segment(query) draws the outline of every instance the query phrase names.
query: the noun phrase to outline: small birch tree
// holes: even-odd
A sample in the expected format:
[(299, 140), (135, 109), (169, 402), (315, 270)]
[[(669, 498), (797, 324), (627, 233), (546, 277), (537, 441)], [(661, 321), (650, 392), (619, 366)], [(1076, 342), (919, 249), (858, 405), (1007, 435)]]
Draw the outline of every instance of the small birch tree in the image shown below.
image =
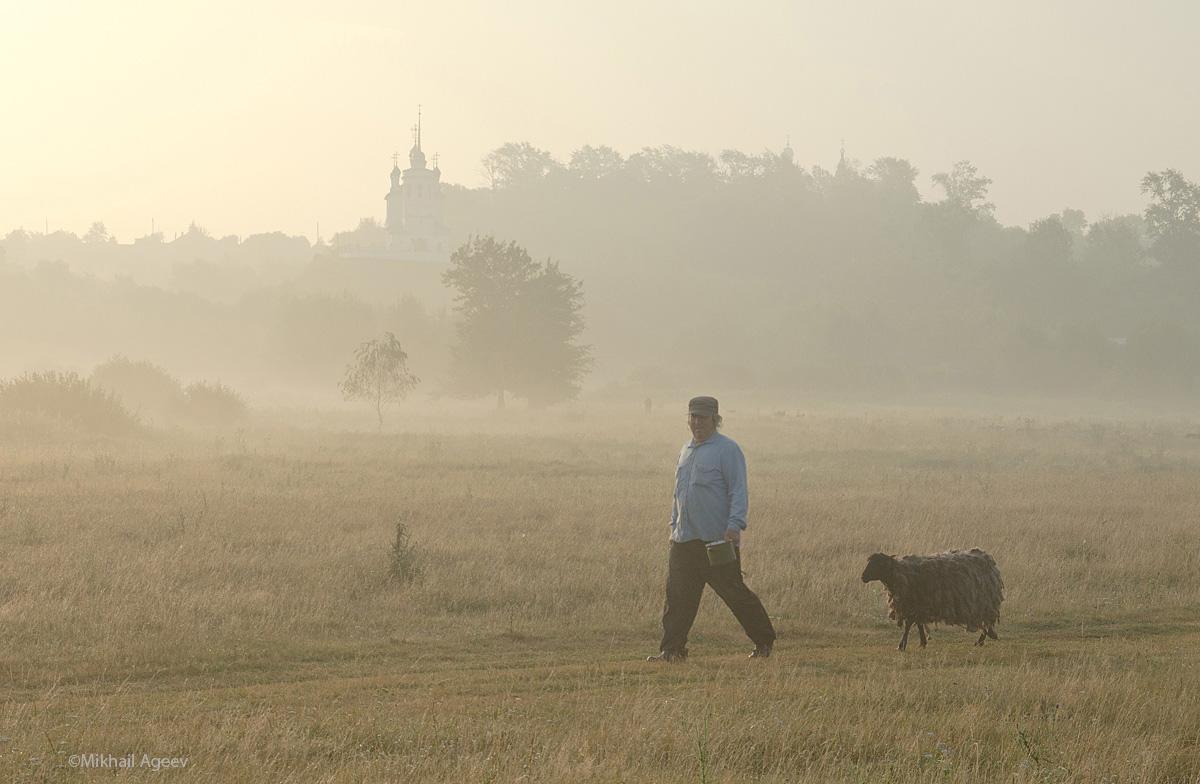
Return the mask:
[(407, 355), (392, 332), (388, 332), (382, 337), (362, 344), (356, 352), (355, 361), (347, 366), (346, 376), (340, 387), (346, 400), (364, 400), (374, 408), (378, 417), (378, 429), (381, 431), (385, 412), (393, 403), (406, 397), (420, 380), (407, 367)]

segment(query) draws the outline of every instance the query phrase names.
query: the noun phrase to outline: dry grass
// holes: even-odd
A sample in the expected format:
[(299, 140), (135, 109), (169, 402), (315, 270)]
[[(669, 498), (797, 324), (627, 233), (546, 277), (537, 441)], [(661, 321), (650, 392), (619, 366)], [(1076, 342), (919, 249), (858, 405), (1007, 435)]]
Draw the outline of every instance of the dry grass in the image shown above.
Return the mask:
[[(893, 412), (883, 415), (730, 419), (727, 428), (750, 458), (752, 503), (744, 566), (782, 634), (772, 660), (747, 661), (749, 644), (726, 609), (709, 593), (696, 626), (687, 665), (662, 667), (640, 661), (657, 646), (674, 455), (686, 436), (680, 417), (538, 417), (517, 415), (461, 425), (424, 421), (416, 432), (384, 436), (275, 429), (232, 436), (82, 444), (66, 438), (0, 445), (0, 656), (5, 685), (0, 714), (0, 780), (77, 780), (70, 754), (188, 757), (183, 772), (117, 771), (116, 777), (232, 781), (1019, 781), (1200, 781), (1199, 574), (1200, 445), (1184, 425), (982, 419)], [(867, 556), (973, 546), (993, 553), (1008, 585), (997, 642), (978, 650), (962, 629), (935, 630), (928, 649), (899, 654), (878, 586), (857, 580)], [(423, 577), (408, 586), (389, 578), (389, 548), (401, 521), (424, 552)]]

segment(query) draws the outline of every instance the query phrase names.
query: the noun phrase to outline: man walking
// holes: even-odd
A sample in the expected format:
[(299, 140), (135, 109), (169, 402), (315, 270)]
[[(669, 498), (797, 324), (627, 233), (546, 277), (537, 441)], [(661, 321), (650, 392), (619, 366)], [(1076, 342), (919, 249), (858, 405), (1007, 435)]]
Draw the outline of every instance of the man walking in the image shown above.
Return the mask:
[[(705, 584), (710, 585), (729, 607), (755, 646), (751, 658), (768, 658), (777, 635), (760, 600), (743, 582), (740, 564), (740, 537), (747, 526), (748, 494), (745, 458), (738, 444), (716, 431), (723, 423), (714, 397), (695, 397), (689, 403), (687, 421), (693, 437), (682, 449), (678, 460), (673, 511), (670, 526), (670, 554), (660, 653), (647, 659), (662, 662), (684, 661), (687, 656), (687, 637), (696, 616)], [(708, 562), (706, 542), (733, 541), (738, 556), (731, 562), (716, 566)]]

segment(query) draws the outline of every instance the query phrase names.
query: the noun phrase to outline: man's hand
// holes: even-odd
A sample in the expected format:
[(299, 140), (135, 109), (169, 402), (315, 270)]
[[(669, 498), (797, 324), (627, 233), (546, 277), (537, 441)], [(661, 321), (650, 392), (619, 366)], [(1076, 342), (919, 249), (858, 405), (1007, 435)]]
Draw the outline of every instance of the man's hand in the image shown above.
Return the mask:
[(740, 546), (740, 530), (736, 529), (727, 529), (725, 533), (725, 541), (731, 541), (736, 545)]

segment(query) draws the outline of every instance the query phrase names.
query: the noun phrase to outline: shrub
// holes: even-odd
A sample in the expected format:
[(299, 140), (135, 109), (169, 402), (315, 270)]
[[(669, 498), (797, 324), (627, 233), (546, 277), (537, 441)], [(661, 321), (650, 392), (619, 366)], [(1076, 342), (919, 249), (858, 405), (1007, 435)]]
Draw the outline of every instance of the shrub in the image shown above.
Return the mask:
[(419, 578), (423, 572), (424, 558), (420, 547), (411, 541), (411, 536), (403, 522), (399, 522), (396, 527), (396, 536), (389, 551), (389, 578), (394, 582), (401, 584), (408, 584)]
[(115, 393), (126, 406), (143, 417), (155, 420), (176, 420), (183, 411), (186, 401), (183, 386), (179, 380), (164, 368), (144, 360), (136, 362), (117, 354), (94, 369), (91, 378), (92, 382)]
[(231, 388), (218, 382), (213, 383), (201, 381), (189, 385), (184, 391), (186, 401), (185, 406), (186, 413), (189, 419), (200, 424), (224, 426), (235, 424), (243, 420), (249, 411), (249, 406), (244, 397)]
[(127, 433), (138, 428), (138, 417), (127, 410), (115, 394), (92, 384), (75, 373), (65, 373), (46, 371), (0, 382), (0, 412), (17, 417), (39, 417), (69, 422), (89, 431), (111, 434)]

